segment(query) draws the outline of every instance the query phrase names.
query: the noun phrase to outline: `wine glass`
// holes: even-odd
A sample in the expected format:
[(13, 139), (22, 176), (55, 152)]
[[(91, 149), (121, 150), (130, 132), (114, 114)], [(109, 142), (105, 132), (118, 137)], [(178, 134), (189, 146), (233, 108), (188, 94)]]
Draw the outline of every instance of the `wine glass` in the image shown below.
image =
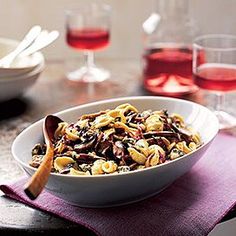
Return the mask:
[(199, 87), (210, 92), (214, 93), (216, 95), (216, 99), (215, 103), (213, 107), (215, 113), (219, 120), (221, 130), (222, 129), (227, 129), (236, 126), (236, 117), (233, 115), (225, 111), (224, 101), (225, 99), (225, 93), (236, 90), (236, 36), (230, 35), (216, 34), (218, 35), (207, 35), (201, 36), (195, 39), (193, 45), (193, 71), (195, 84)]
[(85, 58), (85, 64), (83, 67), (71, 72), (67, 73), (67, 78), (73, 81), (92, 82), (100, 82), (105, 80), (109, 78), (111, 74), (107, 70), (97, 67), (94, 62), (94, 51), (103, 49), (109, 45), (110, 37), (110, 23), (111, 9), (109, 5), (103, 4), (93, 3), (85, 4), (76, 9), (66, 10), (66, 39), (69, 46), (79, 51), (83, 51)]

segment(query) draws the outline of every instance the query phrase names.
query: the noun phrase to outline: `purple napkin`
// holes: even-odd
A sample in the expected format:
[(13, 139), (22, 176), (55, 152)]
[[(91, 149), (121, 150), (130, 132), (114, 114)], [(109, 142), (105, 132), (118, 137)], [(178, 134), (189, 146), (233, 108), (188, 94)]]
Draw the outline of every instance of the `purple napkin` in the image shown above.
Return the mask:
[(37, 208), (85, 226), (94, 232), (98, 235), (114, 235), (112, 236), (128, 235), (207, 235), (214, 227), (227, 213), (231, 209), (235, 206), (236, 202), (236, 138), (225, 134), (219, 134), (214, 141), (206, 154), (188, 173), (181, 177), (165, 190), (156, 196), (140, 202), (126, 206), (114, 208), (98, 209), (90, 209), (77, 207), (70, 205), (62, 200), (44, 191), (35, 201), (30, 201), (25, 195), (23, 191), (23, 186), (26, 180), (25, 178), (19, 181), (9, 185), (1, 185), (0, 189), (8, 196), (15, 199)]

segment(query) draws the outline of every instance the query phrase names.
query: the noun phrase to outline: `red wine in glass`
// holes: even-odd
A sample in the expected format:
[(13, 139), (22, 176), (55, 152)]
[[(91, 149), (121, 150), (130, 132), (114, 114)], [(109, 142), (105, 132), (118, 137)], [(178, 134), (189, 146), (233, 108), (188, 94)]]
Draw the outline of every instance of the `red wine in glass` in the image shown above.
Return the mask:
[[(232, 35), (220, 34), (211, 34), (207, 35), (203, 35), (195, 39), (193, 43), (193, 67), (194, 81), (198, 87), (203, 89), (211, 93), (215, 99), (213, 101), (215, 102), (209, 106), (217, 117), (219, 121), (219, 129), (227, 130), (236, 127), (236, 118), (234, 112), (234, 107), (229, 104), (229, 106), (225, 106), (226, 93), (232, 91), (236, 90), (236, 64), (235, 60), (236, 56), (236, 36)], [(199, 61), (199, 54), (204, 53), (204, 61)]]
[(78, 82), (89, 83), (96, 83), (101, 82), (110, 78), (110, 72), (104, 69), (97, 66), (94, 59), (94, 53), (95, 51), (103, 49), (109, 45), (110, 39), (111, 15), (111, 8), (109, 5), (100, 3), (93, 2), (89, 2), (86, 4), (81, 4), (77, 9), (71, 9), (66, 11), (66, 40), (68, 45), (74, 49), (80, 51), (84, 54), (85, 62), (84, 66), (80, 67), (75, 70), (71, 71), (67, 74), (67, 78), (72, 81)]
[(192, 48), (187, 46), (181, 47), (174, 45), (167, 45), (165, 46), (152, 48), (147, 50), (144, 56), (144, 62), (145, 64), (143, 73), (144, 75), (144, 87), (150, 92), (155, 94), (173, 96), (179, 96), (197, 91), (197, 86), (193, 83), (192, 72)]
[(67, 37), (67, 43), (72, 47), (81, 50), (97, 50), (105, 48), (109, 43), (109, 31), (105, 29), (99, 28), (84, 28), (80, 29), (67, 29), (67, 34), (66, 39)]
[(197, 72), (194, 76), (195, 83), (201, 88), (204, 89), (223, 92), (227, 92), (229, 91), (236, 90), (236, 66), (227, 65), (227, 64), (208, 63), (202, 65), (198, 67)]

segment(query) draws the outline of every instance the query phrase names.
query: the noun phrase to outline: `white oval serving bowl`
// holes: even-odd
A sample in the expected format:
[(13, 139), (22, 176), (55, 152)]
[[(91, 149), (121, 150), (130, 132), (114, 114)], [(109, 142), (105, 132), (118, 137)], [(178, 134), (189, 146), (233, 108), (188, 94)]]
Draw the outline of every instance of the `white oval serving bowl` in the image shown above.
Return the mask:
[[(219, 127), (217, 118), (211, 111), (204, 107), (195, 103), (189, 101), (164, 97), (140, 96), (142, 97), (130, 97), (113, 99), (101, 101), (83, 105), (65, 110), (55, 114), (67, 122), (75, 122), (80, 115), (95, 112), (106, 109), (111, 109), (123, 103), (129, 102), (141, 111), (149, 109), (156, 110), (167, 109), (170, 114), (175, 112), (180, 114), (184, 117), (187, 124), (191, 125), (194, 129), (200, 133), (204, 144), (195, 151), (189, 154), (172, 161), (153, 167), (121, 174), (90, 176), (73, 176), (51, 173), (46, 188), (50, 193), (63, 199), (71, 204), (77, 205), (83, 207), (108, 207), (126, 204), (138, 201), (154, 195), (164, 189), (179, 177), (186, 173), (203, 155), (218, 132)], [(42, 128), (43, 124), (43, 119), (26, 128), (15, 140), (12, 146), (12, 152), (15, 159), (30, 177), (36, 170), (28, 164), (31, 159), (31, 150), (36, 143), (43, 142)]]
[[(23, 58), (18, 58), (13, 62), (9, 68), (6, 68), (0, 67), (0, 81), (1, 79), (2, 78), (7, 78), (9, 77), (16, 76), (28, 73), (32, 71), (37, 67), (43, 63), (44, 63), (44, 57), (42, 53), (40, 52), (36, 52), (29, 56), (21, 57)], [(14, 40), (6, 38), (0, 38), (0, 59), (5, 56), (11, 52), (16, 48), (19, 43), (19, 41)]]

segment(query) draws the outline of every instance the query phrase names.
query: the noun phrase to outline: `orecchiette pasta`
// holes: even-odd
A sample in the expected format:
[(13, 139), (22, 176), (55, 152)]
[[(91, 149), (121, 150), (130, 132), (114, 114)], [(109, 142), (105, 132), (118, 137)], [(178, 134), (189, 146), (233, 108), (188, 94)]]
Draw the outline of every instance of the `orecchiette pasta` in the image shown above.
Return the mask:
[(59, 123), (58, 127), (55, 132), (54, 136), (56, 137), (54, 138), (57, 138), (64, 135), (65, 133), (66, 127), (67, 129), (68, 123), (66, 122), (63, 122)]
[(73, 129), (66, 128), (65, 131), (66, 134), (68, 139), (74, 141), (75, 141), (80, 138), (79, 137), (77, 134), (77, 131)]
[(162, 120), (160, 116), (156, 114), (157, 115), (152, 115), (147, 118), (145, 124), (146, 122), (146, 127), (147, 131), (162, 131), (163, 129), (163, 125), (164, 125)]
[(108, 173), (112, 173), (116, 171), (118, 166), (117, 165), (114, 161), (106, 161), (106, 162), (102, 164), (102, 169), (104, 172), (110, 174)]
[(141, 139), (137, 141), (135, 145), (135, 148), (140, 151), (140, 152), (146, 156), (148, 156), (149, 152), (148, 146), (149, 146), (148, 142), (144, 139)]
[(174, 113), (170, 116), (177, 121), (182, 124), (184, 124), (184, 119), (180, 114)]
[[(100, 111), (96, 113), (82, 115), (75, 123), (69, 124), (66, 122), (59, 123), (54, 135), (54, 155), (52, 171), (57, 173), (78, 176), (100, 175), (122, 173), (151, 167), (162, 164), (167, 160), (173, 160), (191, 152), (195, 150), (202, 145), (200, 135), (190, 127), (185, 124), (184, 119), (180, 114), (174, 113), (169, 116), (167, 110), (158, 110), (154, 111), (148, 110), (139, 112), (137, 108), (128, 103), (119, 105), (115, 108), (110, 110)], [(36, 168), (40, 166), (46, 151), (46, 144), (37, 144), (32, 151), (32, 158), (30, 165)]]
[(60, 142), (56, 145), (55, 150), (57, 153), (62, 153), (66, 146), (65, 145), (63, 142)]
[(155, 152), (150, 155), (149, 156), (146, 161), (145, 163), (145, 167), (155, 166), (158, 165), (159, 161), (159, 154)]
[(104, 173), (102, 166), (105, 162), (104, 160), (97, 160), (97, 162), (96, 160), (91, 168), (91, 171), (92, 175), (99, 175)]
[(75, 160), (73, 158), (65, 156), (60, 156), (62, 157), (57, 157), (54, 161), (54, 168), (58, 171), (60, 172), (62, 170), (70, 164), (76, 163), (75, 162)]
[(77, 170), (73, 168), (70, 168), (70, 170), (69, 174), (72, 175), (78, 176), (79, 175), (90, 175), (90, 172), (88, 171), (85, 172)]
[(185, 141), (183, 141), (176, 144), (177, 149), (185, 153), (186, 154), (191, 152), (192, 150), (192, 149), (188, 147)]
[(145, 163), (146, 159), (145, 155), (136, 150), (135, 148), (131, 147), (129, 148), (128, 149), (129, 155), (130, 155), (133, 161), (141, 165)]

